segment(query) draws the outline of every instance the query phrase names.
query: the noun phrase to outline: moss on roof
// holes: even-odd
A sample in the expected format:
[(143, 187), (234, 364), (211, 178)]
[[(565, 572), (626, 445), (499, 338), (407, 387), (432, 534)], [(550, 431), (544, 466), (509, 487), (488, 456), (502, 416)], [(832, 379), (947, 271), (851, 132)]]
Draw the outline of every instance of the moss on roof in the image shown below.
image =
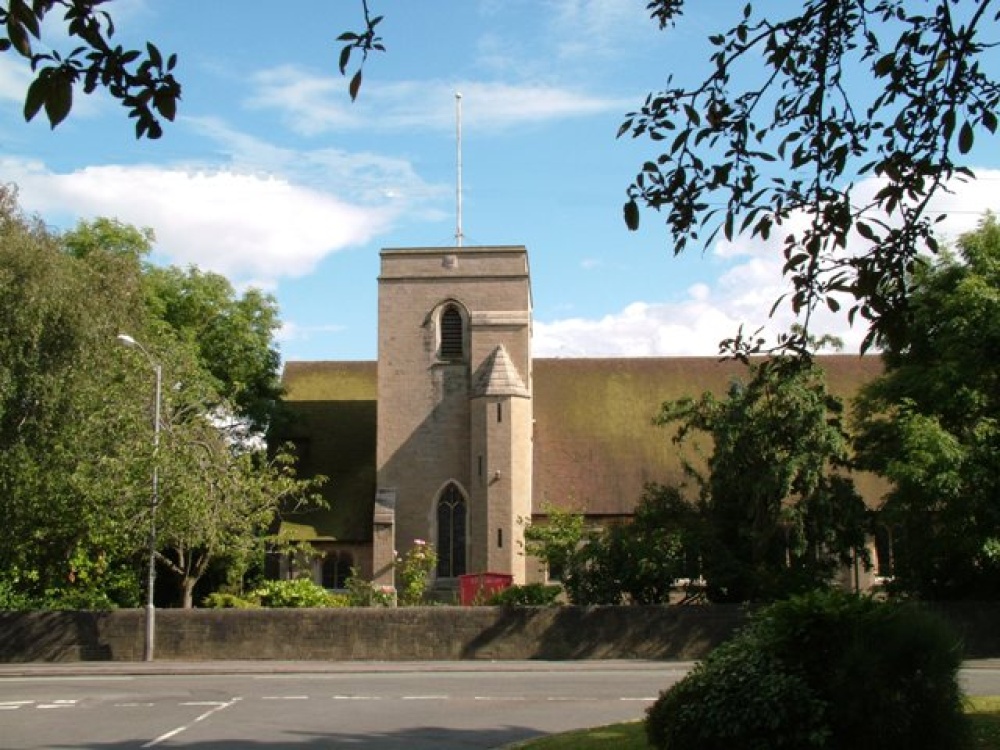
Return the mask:
[(290, 362), (285, 367), (283, 381), (285, 392), (285, 417), (276, 437), (280, 440), (294, 442), (298, 453), (300, 473), (305, 476), (324, 475), (329, 479), (321, 492), (329, 504), (327, 509), (287, 515), (282, 521), (281, 532), (300, 539), (361, 542), (370, 540), (376, 483), (375, 461), (376, 445), (376, 389), (377, 371), (375, 362)]
[[(665, 358), (577, 359), (537, 359), (533, 361), (534, 412), (535, 426), (533, 500), (536, 513), (547, 504), (592, 514), (614, 516), (631, 513), (648, 482), (683, 484), (681, 449), (672, 443), (673, 431), (651, 423), (663, 402), (710, 391), (721, 396), (733, 380), (746, 379), (748, 370), (738, 362), (707, 357), (671, 357)], [(844, 398), (853, 395), (859, 387), (882, 371), (879, 358), (854, 355), (832, 355), (817, 358), (826, 372), (830, 391)], [(877, 480), (870, 476), (859, 477), (859, 486), (870, 502), (881, 494)]]
[[(741, 363), (708, 357), (613, 359), (536, 359), (533, 363), (534, 456), (533, 499), (536, 514), (547, 504), (611, 518), (630, 514), (648, 482), (683, 483), (679, 449), (671, 441), (672, 431), (652, 424), (663, 402), (709, 391), (722, 395), (733, 380), (747, 378), (747, 370)], [(323, 492), (331, 504), (330, 509), (286, 518), (283, 529), (301, 538), (370, 541), (376, 482), (375, 460), (377, 367), (375, 362), (290, 362), (283, 375), (290, 418), (280, 435), (298, 444), (303, 474), (323, 473), (331, 478)], [(829, 355), (817, 359), (826, 371), (830, 391), (847, 399), (862, 385), (882, 372), (879, 358), (853, 355)], [(872, 475), (858, 475), (857, 485), (870, 504), (883, 495), (885, 484)]]

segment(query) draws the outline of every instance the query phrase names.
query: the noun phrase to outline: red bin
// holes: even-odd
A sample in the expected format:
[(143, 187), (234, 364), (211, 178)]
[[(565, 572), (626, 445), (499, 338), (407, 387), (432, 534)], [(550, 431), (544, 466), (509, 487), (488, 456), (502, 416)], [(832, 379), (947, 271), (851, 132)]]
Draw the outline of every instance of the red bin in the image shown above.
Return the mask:
[(477, 604), (484, 604), (496, 593), (511, 586), (514, 576), (508, 574), (494, 573), (483, 573), (459, 575), (459, 593), (460, 605), (469, 606)]

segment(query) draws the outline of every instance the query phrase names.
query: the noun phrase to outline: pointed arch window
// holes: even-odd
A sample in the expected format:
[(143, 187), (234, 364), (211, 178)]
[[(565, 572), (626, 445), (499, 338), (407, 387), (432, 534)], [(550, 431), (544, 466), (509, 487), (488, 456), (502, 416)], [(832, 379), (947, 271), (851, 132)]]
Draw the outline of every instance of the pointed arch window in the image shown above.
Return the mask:
[(440, 359), (447, 361), (461, 361), (464, 357), (464, 327), (461, 313), (456, 305), (448, 305), (442, 313), (440, 320)]
[(467, 508), (464, 496), (454, 483), (449, 483), (444, 489), (439, 497), (437, 505), (438, 554), (437, 577), (442, 578), (453, 578), (465, 574), (466, 548)]

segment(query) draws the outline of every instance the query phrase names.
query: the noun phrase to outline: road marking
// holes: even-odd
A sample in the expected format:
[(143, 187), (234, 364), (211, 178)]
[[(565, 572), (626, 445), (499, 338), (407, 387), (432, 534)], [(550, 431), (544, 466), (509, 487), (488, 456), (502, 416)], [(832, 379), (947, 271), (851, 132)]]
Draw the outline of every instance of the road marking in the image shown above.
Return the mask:
[(75, 706), (79, 702), (75, 699), (58, 699), (47, 703), (39, 703), (37, 706), (38, 709), (51, 709), (70, 708)]
[(190, 701), (188, 702), (181, 702), (177, 705), (184, 706), (195, 706), (193, 707), (207, 706), (220, 707), (226, 705), (226, 702), (222, 701)]
[(152, 702), (126, 702), (124, 703), (116, 703), (112, 705), (115, 707), (153, 707), (155, 704)]
[(624, 697), (620, 698), (621, 701), (644, 702), (654, 702), (658, 699), (654, 697)]
[(491, 697), (489, 696), (475, 696), (474, 701), (485, 701), (502, 702), (506, 701), (513, 702), (522, 702), (528, 699), (522, 696)]
[(228, 702), (219, 704), (210, 710), (200, 715), (188, 724), (176, 728), (148, 742), (141, 746), (143, 748), (148, 748), (156, 746), (181, 733), (189, 729), (195, 724), (208, 718), (212, 715), (229, 707), (243, 699), (240, 697), (235, 697)]
[(417, 696), (402, 696), (401, 700), (412, 700), (416, 701), (421, 700), (448, 700), (450, 696), (446, 695), (419, 695)]
[(585, 697), (549, 697), (545, 700), (552, 702), (596, 702), (604, 699)]
[(379, 696), (366, 696), (344, 695), (336, 695), (332, 696), (332, 700), (357, 701), (377, 701), (383, 699)]

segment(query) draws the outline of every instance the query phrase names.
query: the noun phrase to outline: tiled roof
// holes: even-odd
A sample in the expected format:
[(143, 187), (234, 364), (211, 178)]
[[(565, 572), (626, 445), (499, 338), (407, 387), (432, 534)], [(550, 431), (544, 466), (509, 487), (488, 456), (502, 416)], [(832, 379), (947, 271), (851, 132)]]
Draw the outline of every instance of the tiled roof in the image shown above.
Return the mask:
[[(688, 396), (697, 397), (707, 390), (721, 396), (735, 379), (746, 378), (746, 368), (738, 362), (710, 357), (666, 357), (662, 358), (540, 359), (533, 360), (534, 422), (533, 512), (540, 513), (548, 505), (600, 515), (629, 515), (649, 482), (681, 484), (686, 481), (682, 468), (680, 449), (671, 441), (675, 431), (652, 423), (663, 402)], [(861, 385), (882, 372), (879, 358), (854, 355), (829, 355), (816, 358), (826, 372), (829, 390), (842, 397), (853, 395)], [(869, 502), (876, 502), (885, 489), (875, 476), (857, 476), (859, 489)]]
[[(708, 391), (721, 395), (733, 381), (747, 375), (743, 365), (710, 357), (669, 357), (661, 358), (577, 359), (534, 359), (533, 364), (534, 461), (533, 478), (534, 513), (542, 512), (546, 504), (596, 515), (614, 516), (630, 514), (648, 482), (683, 483), (680, 453), (672, 441), (673, 431), (651, 423), (663, 402)], [(332, 477), (325, 490), (331, 509), (291, 520), (300, 525), (302, 534), (356, 541), (370, 539), (375, 486), (376, 362), (290, 362), (285, 369), (286, 403), (293, 416), (281, 435), (306, 442), (303, 469)], [(879, 358), (854, 355), (831, 355), (818, 358), (833, 394), (848, 398), (882, 370)], [(502, 349), (495, 351), (492, 366), (477, 374), (476, 387), (515, 390), (525, 385)], [(856, 477), (859, 489), (870, 504), (879, 501), (886, 485), (870, 474)]]
[(495, 396), (512, 396), (527, 397), (531, 395), (503, 345), (499, 345), (487, 358), (475, 376), (472, 388), (472, 397)]

